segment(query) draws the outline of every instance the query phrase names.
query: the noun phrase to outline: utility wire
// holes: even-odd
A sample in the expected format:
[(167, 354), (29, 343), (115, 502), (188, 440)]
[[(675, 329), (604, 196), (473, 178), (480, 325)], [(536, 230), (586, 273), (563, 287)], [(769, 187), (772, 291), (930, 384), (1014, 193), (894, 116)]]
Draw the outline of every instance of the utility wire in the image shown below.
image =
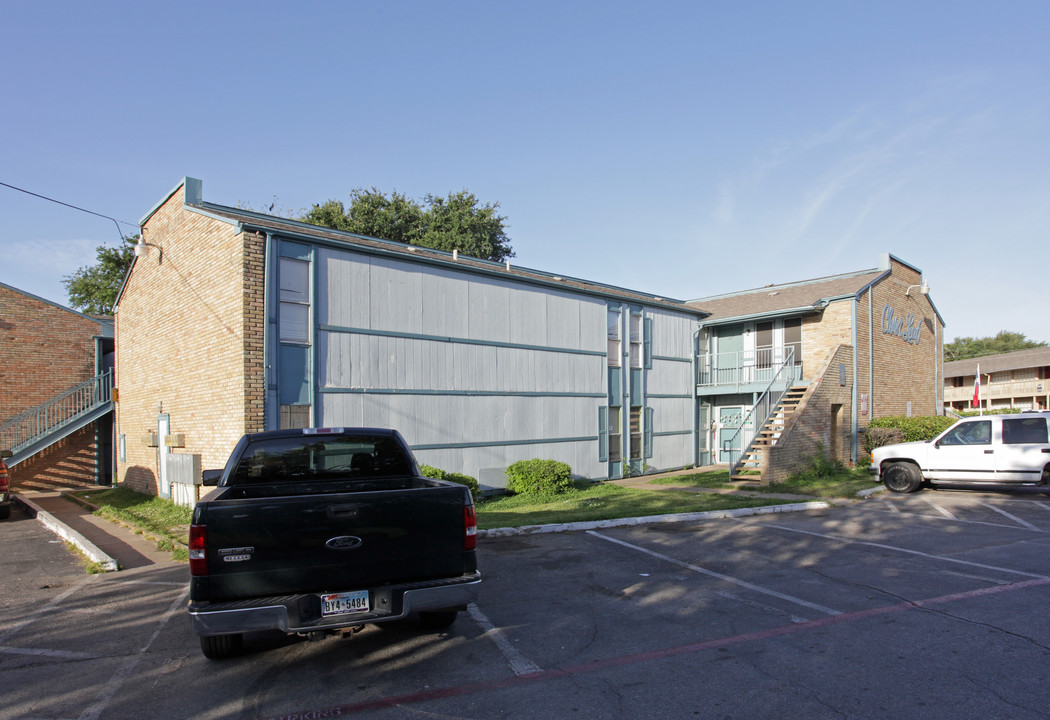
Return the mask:
[(125, 222), (103, 214), (92, 211), (36, 193), (2, 182), (0, 182), (0, 185), (32, 196), (83, 212), (113, 221), (115, 223), (118, 233), (122, 241), (126, 240), (120, 229), (120, 224), (126, 225), (132, 227), (139, 228), (139, 224)]

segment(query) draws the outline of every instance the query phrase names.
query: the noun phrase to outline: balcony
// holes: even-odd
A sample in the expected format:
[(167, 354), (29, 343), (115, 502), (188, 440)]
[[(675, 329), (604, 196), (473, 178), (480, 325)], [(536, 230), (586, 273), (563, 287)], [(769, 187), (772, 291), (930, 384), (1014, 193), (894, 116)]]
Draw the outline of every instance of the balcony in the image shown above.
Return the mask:
[(754, 351), (739, 351), (723, 353), (703, 354), (698, 356), (697, 393), (703, 395), (763, 392), (785, 364), (793, 364), (790, 382), (795, 383), (802, 380), (802, 363), (795, 361), (793, 348), (783, 349), (767, 348)]
[[(986, 408), (990, 402), (997, 407), (1004, 407), (1003, 400), (1011, 401), (1009, 407), (1014, 406), (1014, 401), (1019, 401), (1016, 406), (1047, 408), (1047, 400), (1050, 395), (1050, 379), (1022, 380), (998, 382), (981, 382), (981, 399)], [(973, 397), (974, 388), (972, 382), (967, 385), (960, 387), (944, 386), (944, 401), (946, 405), (955, 406), (963, 404), (968, 407)]]

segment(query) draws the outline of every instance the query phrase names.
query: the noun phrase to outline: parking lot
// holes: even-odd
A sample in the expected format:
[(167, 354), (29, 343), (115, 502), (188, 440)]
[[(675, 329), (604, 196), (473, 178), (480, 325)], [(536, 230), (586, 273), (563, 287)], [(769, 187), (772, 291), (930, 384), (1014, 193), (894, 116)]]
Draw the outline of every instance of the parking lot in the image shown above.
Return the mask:
[(904, 496), (881, 495), (846, 507), (721, 520), (482, 539), (479, 547), (484, 579), (480, 600), (446, 633), (426, 634), (414, 627), (367, 628), (353, 638), (312, 642), (263, 636), (249, 638), (247, 655), (219, 663), (204, 659), (185, 619), (187, 569), (168, 563), (100, 576), (84, 576), (51, 534), (20, 514), (0, 526), (3, 548), (20, 548), (0, 561), (4, 588), (0, 617), (0, 717), (7, 718), (567, 718), (887, 718), (1044, 718), (1050, 715), (1050, 689), (1043, 680), (1050, 657), (1050, 560), (1050, 497), (1036, 492), (995, 493), (943, 490)]

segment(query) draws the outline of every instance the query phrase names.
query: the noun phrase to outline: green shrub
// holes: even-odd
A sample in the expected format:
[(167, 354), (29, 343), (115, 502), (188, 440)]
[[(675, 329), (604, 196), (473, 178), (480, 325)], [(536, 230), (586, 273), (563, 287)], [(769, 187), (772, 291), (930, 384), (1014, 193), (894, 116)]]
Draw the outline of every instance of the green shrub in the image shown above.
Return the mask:
[(930, 440), (955, 423), (955, 419), (947, 416), (930, 416), (912, 417), (896, 416), (874, 419), (869, 423), (869, 428), (894, 428), (899, 430), (903, 433), (905, 442)]
[(480, 490), (480, 486), (478, 481), (474, 477), (459, 473), (450, 472), (427, 465), (420, 465), (420, 469), (423, 475), (427, 477), (444, 480), (463, 485), (469, 488), (473, 496), (478, 497)]
[(568, 464), (559, 461), (539, 459), (517, 461), (506, 469), (507, 484), (506, 488), (510, 493), (523, 494), (560, 493), (573, 489), (574, 485), (571, 468)]

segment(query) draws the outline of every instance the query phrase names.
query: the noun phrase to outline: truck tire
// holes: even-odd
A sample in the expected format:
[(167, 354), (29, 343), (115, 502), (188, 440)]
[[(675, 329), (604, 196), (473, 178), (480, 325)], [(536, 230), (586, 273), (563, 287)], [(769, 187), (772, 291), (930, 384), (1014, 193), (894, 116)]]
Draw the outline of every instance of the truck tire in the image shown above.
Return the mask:
[(242, 634), (228, 634), (230, 635), (206, 636), (200, 636), (200, 642), (202, 651), (205, 657), (209, 659), (222, 659), (233, 656), (239, 653), (242, 647)]
[(922, 485), (923, 479), (918, 467), (910, 462), (892, 462), (882, 470), (882, 480), (887, 489), (896, 493), (911, 493), (917, 491)]
[(425, 629), (437, 631), (446, 629), (452, 625), (456, 621), (458, 613), (455, 609), (448, 611), (434, 611), (420, 612), (419, 617), (420, 623)]

